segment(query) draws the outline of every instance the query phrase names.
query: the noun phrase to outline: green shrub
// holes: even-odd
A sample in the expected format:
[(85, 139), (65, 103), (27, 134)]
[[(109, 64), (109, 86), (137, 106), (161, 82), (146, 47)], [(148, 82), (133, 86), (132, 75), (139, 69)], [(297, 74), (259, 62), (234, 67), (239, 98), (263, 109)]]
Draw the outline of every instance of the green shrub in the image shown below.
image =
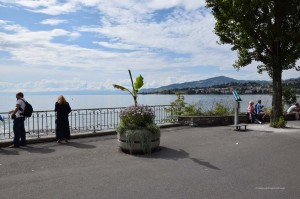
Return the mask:
[(170, 113), (171, 113), (167, 120), (165, 121), (174, 122), (175, 120), (175, 115), (192, 116), (210, 115), (217, 116), (221, 116), (233, 114), (233, 110), (231, 109), (229, 105), (225, 105), (217, 102), (213, 104), (213, 107), (209, 110), (204, 110), (202, 106), (196, 103), (190, 104), (186, 103), (185, 100), (184, 96), (182, 96), (182, 93), (178, 92), (176, 93), (177, 97), (178, 98), (174, 101), (170, 103), (172, 107), (167, 109), (166, 111)]
[(270, 126), (274, 128), (285, 128), (286, 127), (286, 123), (287, 123), (282, 115), (277, 121), (273, 122), (270, 123)]
[(187, 104), (187, 105), (184, 110), (182, 115), (189, 116), (197, 116), (202, 115), (202, 108), (195, 103), (193, 104)]
[(227, 106), (220, 103), (215, 103), (212, 109), (212, 110), (207, 111), (206, 114), (209, 115), (221, 116), (228, 115), (232, 114), (232, 113), (231, 109)]
[(177, 115), (182, 115), (184, 113), (185, 107), (187, 103), (185, 102), (185, 98), (182, 94), (184, 93), (181, 92), (176, 92), (175, 94), (177, 95), (177, 99), (175, 101), (171, 102), (171, 106), (175, 107), (177, 111)]
[(166, 109), (166, 112), (169, 113), (169, 114), (165, 120), (167, 122), (176, 122), (176, 119), (177, 115), (182, 115), (184, 112), (185, 107), (187, 103), (186, 104), (185, 99), (182, 92), (176, 92), (177, 99), (174, 101), (173, 101), (170, 103), (171, 107)]

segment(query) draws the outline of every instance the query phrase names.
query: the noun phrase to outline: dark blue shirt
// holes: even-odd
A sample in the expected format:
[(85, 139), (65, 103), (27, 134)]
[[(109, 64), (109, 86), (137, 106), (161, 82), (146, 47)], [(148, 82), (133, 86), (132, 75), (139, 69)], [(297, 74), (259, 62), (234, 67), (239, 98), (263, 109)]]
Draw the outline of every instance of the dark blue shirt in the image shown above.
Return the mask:
[(258, 115), (261, 111), (261, 104), (259, 103), (257, 103), (256, 108), (256, 112)]

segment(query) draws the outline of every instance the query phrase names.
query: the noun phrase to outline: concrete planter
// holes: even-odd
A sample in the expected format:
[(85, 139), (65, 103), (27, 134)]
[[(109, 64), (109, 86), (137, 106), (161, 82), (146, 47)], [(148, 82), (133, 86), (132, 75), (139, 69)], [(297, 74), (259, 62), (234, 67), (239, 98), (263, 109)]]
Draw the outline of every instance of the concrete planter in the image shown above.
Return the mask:
[[(118, 145), (122, 151), (133, 153), (144, 153), (145, 151), (145, 146), (143, 146), (141, 134), (145, 134), (148, 136), (149, 136), (150, 143), (148, 143), (150, 148), (150, 152), (159, 148), (160, 142), (160, 134), (156, 135), (155, 135), (150, 131), (146, 129), (137, 129), (135, 130), (128, 130), (121, 134), (118, 133), (117, 136)], [(135, 136), (133, 136), (131, 141), (127, 138), (126, 134), (131, 133), (134, 131)]]

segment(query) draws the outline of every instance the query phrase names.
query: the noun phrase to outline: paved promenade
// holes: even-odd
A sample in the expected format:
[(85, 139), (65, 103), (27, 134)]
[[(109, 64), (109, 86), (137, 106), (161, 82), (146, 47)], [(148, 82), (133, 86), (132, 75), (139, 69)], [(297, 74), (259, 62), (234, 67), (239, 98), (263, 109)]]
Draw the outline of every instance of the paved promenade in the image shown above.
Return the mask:
[(130, 199), (137, 198), (156, 199), (160, 198), (167, 199), (212, 199), (216, 198), (239, 199), (300, 199), (300, 121), (290, 121), (287, 129), (272, 129), (266, 124), (262, 125), (252, 124), (247, 127), (248, 131), (234, 131), (230, 126), (201, 128), (193, 127), (177, 127), (162, 129), (161, 150), (150, 155), (130, 155), (120, 152), (116, 146), (116, 135), (111, 135), (71, 140), (70, 144), (58, 144), (53, 142), (34, 144), (18, 149), (0, 148), (0, 199), (30, 199), (39, 198), (48, 199), (89, 198)]

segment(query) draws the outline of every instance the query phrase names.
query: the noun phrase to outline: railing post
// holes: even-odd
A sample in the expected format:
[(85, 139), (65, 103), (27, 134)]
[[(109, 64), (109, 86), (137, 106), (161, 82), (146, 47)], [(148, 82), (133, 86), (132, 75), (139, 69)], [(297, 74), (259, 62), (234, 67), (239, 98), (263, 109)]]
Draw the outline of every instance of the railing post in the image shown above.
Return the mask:
[(44, 133), (44, 125), (43, 127), (44, 119), (44, 115), (42, 115), (42, 122), (41, 129), (42, 127), (41, 132)]
[(39, 124), (39, 113), (37, 113), (37, 126), (38, 138), (40, 138), (39, 131), (40, 133)]
[(75, 112), (75, 120), (74, 119), (75, 125), (75, 130), (76, 128), (77, 124), (76, 126), (77, 122), (77, 117), (76, 116), (77, 116)]
[(96, 125), (95, 120), (95, 110), (93, 110), (92, 114), (93, 112), (93, 131), (95, 134), (96, 130), (95, 125)]
[[(8, 131), (9, 135), (9, 138), (11, 138), (11, 132), (10, 134), (11, 130), (11, 125), (10, 121), (8, 121), (8, 125), (9, 131), (8, 129), (9, 133)], [(10, 120), (10, 117), (7, 118)]]

